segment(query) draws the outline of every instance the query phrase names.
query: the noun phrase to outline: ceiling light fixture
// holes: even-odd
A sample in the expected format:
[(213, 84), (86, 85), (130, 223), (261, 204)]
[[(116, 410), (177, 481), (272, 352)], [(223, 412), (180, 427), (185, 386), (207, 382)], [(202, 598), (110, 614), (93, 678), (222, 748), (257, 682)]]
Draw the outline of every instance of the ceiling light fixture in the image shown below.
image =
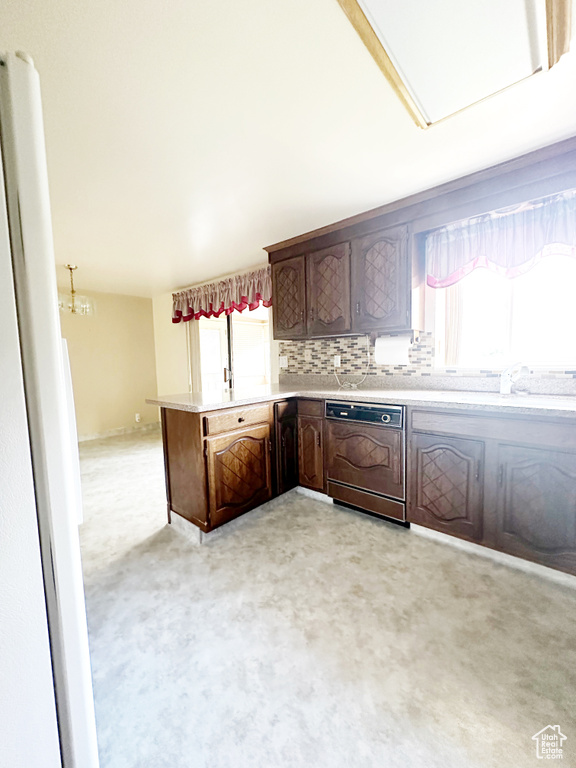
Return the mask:
[(571, 34), (572, 0), (486, 0), (464, 3), (459, 0), (445, 0), (441, 3), (422, 3), (417, 0), (337, 0), (368, 50), (414, 121), (420, 128), (425, 128), (480, 102), (533, 75), (550, 69), (570, 47)]
[(60, 310), (73, 314), (84, 315), (92, 314), (94, 308), (92, 300), (86, 296), (78, 295), (74, 287), (74, 279), (73, 274), (77, 267), (76, 265), (67, 264), (63, 266), (70, 271), (70, 296), (63, 293), (59, 293), (58, 300), (58, 305)]

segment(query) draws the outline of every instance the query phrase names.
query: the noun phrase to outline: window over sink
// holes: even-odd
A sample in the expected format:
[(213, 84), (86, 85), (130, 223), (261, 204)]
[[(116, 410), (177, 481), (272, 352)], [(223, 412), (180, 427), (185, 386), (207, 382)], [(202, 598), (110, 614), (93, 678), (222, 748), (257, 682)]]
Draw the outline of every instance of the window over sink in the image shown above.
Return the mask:
[(518, 361), (533, 367), (576, 369), (576, 303), (573, 296), (576, 283), (576, 193), (572, 191), (451, 224), (428, 234), (426, 238), (427, 298), (435, 310), (427, 314), (433, 318), (437, 366), (479, 369), (499, 369)]
[(550, 256), (525, 274), (512, 280), (485, 269), (475, 270), (455, 285), (434, 291), (436, 356), (437, 366), (497, 369), (519, 360), (532, 367), (576, 367), (576, 260), (566, 256)]

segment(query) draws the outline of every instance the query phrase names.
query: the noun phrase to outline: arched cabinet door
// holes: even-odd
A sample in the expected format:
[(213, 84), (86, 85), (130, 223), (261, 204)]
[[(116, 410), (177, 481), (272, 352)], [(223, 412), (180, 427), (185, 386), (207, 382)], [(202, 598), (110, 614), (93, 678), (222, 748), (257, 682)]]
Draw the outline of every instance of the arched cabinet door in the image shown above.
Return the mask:
[(271, 474), (270, 428), (268, 424), (237, 431), (219, 437), (207, 438), (206, 443), (206, 461), (208, 477), (210, 526), (216, 527), (269, 500), (272, 494)]
[(309, 336), (323, 336), (349, 332), (351, 328), (350, 297), (350, 243), (343, 243), (307, 255), (307, 285), (308, 331)]
[(498, 548), (508, 553), (536, 561), (549, 566), (576, 573), (576, 455), (543, 449), (501, 444), (498, 448)]
[(315, 490), (322, 491), (324, 487), (323, 454), (323, 418), (308, 416), (298, 416), (298, 448), (299, 470), (299, 484)]
[(483, 512), (482, 497), (484, 444), (479, 441), (437, 435), (412, 433), (409, 457), (409, 475), (408, 520), (437, 530), (474, 541), (481, 541), (483, 533)]
[(294, 339), (305, 338), (307, 331), (306, 302), (306, 283), (305, 256), (299, 256), (272, 264), (273, 308), (274, 339)]
[(405, 330), (411, 327), (410, 307), (411, 281), (411, 269), (408, 251), (408, 231), (406, 225), (380, 231), (352, 241), (352, 329), (359, 332)]

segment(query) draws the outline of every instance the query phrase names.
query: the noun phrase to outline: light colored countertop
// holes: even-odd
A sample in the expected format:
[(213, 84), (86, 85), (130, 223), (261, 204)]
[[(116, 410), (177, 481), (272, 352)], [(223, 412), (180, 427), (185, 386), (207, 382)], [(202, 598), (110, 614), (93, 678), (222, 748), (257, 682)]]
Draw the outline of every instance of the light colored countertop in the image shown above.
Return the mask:
[(187, 393), (147, 399), (146, 403), (166, 408), (194, 412), (203, 412), (222, 409), (227, 407), (248, 405), (291, 397), (315, 398), (357, 402), (368, 402), (444, 408), (456, 408), (464, 410), (499, 412), (511, 414), (576, 417), (576, 397), (547, 395), (503, 395), (487, 392), (418, 390), (350, 389), (304, 387), (299, 389), (280, 385), (254, 387), (249, 391), (234, 390), (206, 393)]

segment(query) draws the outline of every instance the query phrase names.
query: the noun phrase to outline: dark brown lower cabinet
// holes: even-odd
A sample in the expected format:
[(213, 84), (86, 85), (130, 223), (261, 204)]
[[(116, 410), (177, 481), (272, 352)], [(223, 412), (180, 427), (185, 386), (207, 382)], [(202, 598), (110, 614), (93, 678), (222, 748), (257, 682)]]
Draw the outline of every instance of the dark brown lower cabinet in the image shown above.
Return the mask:
[(498, 448), (498, 518), (497, 545), (502, 551), (564, 570), (576, 572), (576, 455), (567, 453), (519, 446), (500, 444)]
[(276, 481), (277, 493), (281, 494), (298, 485), (298, 453), (296, 400), (275, 404), (276, 465)]
[(483, 500), (482, 496), (484, 448), (484, 442), (438, 435), (416, 434), (412, 436), (408, 474), (410, 486), (407, 517), (409, 521), (474, 541), (481, 541), (483, 534)]
[(408, 520), (516, 556), (571, 573), (576, 574), (576, 419), (565, 417), (553, 419), (540, 416), (529, 418), (487, 413), (411, 408), (408, 417), (409, 465)]
[(269, 500), (272, 494), (270, 435), (270, 428), (267, 424), (212, 438), (206, 439), (206, 455), (208, 479), (210, 520), (212, 527), (218, 526)]
[(324, 491), (323, 448), (323, 429), (324, 421), (321, 417), (302, 415), (298, 415), (298, 448), (299, 470), (299, 484), (314, 490)]

